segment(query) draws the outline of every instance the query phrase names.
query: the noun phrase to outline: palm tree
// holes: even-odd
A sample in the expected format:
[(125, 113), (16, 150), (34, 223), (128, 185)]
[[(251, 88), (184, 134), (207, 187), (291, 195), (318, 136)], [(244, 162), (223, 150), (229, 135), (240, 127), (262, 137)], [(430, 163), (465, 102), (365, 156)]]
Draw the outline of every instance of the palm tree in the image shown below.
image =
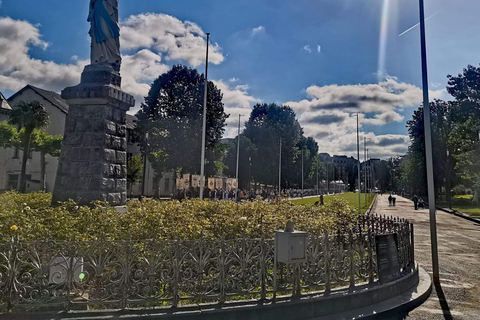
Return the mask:
[(26, 188), (25, 179), (26, 167), (28, 156), (30, 152), (31, 138), (34, 129), (41, 128), (49, 124), (49, 115), (39, 101), (24, 102), (22, 101), (14, 107), (10, 115), (9, 123), (13, 125), (18, 125), (21, 129), (21, 127), (25, 128), (25, 132), (22, 143), (23, 147), (23, 153), (21, 173), (18, 189), (19, 192), (24, 193)]

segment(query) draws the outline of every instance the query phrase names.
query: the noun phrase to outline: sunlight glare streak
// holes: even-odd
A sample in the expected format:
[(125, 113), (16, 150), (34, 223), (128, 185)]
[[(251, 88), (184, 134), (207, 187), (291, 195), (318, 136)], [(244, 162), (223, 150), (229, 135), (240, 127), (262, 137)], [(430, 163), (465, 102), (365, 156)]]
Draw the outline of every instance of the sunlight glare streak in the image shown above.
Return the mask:
[(390, 0), (384, 0), (383, 3), (381, 22), (380, 31), (378, 62), (377, 76), (378, 82), (382, 81), (386, 73), (385, 65), (386, 63), (387, 40), (388, 34), (389, 18), (389, 14)]

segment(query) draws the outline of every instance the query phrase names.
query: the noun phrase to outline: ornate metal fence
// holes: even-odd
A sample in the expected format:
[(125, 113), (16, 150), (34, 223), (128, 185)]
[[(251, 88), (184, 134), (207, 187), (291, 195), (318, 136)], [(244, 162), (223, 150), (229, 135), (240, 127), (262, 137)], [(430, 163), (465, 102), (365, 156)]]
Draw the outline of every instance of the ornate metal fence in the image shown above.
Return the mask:
[(229, 300), (256, 299), (260, 301), (270, 301), (286, 295), (328, 294), (340, 287), (352, 289), (360, 285), (375, 285), (377, 281), (375, 246), (375, 235), (393, 232), (397, 234), (401, 271), (407, 273), (414, 267), (413, 244), (413, 227), (408, 221), (369, 215), (361, 218), (358, 226), (346, 233), (309, 237), (307, 262), (296, 266), (280, 264), (274, 269), (274, 241), (270, 239), (190, 240), (163, 241), (159, 240), (98, 242), (82, 242), (48, 241), (26, 242), (16, 239), (0, 244), (0, 309), (29, 310), (45, 307), (49, 310), (83, 310), (88, 308), (103, 309), (121, 309), (141, 307), (173, 307), (204, 302), (223, 303)]

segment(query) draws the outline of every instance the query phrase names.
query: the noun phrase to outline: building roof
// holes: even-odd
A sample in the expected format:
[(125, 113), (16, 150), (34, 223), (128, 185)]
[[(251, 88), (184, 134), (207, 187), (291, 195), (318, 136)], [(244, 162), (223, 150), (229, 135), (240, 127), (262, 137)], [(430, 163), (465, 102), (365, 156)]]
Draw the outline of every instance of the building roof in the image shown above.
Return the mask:
[(69, 107), (68, 103), (57, 93), (39, 88), (31, 85), (27, 85), (9, 98), (8, 101), (11, 101), (26, 90), (29, 89), (33, 90), (36, 93), (41, 96), (46, 100), (59, 109), (64, 113), (68, 113)]
[(0, 93), (0, 109), (3, 111), (8, 110), (12, 110), (12, 109), (7, 100), (1, 92)]
[(132, 115), (131, 115), (127, 113), (126, 116), (126, 125), (127, 129), (132, 129), (132, 130), (136, 128), (137, 124), (137, 120), (138, 120), (136, 116)]

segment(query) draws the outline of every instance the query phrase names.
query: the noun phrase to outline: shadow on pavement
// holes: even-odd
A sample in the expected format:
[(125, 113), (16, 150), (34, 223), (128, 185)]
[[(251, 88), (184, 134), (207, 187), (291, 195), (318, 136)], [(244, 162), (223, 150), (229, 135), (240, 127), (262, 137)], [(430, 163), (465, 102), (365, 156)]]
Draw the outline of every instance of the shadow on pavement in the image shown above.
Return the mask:
[(440, 283), (435, 283), (435, 289), (441, 306), (445, 320), (453, 320), (453, 318), (451, 314), (449, 306)]

